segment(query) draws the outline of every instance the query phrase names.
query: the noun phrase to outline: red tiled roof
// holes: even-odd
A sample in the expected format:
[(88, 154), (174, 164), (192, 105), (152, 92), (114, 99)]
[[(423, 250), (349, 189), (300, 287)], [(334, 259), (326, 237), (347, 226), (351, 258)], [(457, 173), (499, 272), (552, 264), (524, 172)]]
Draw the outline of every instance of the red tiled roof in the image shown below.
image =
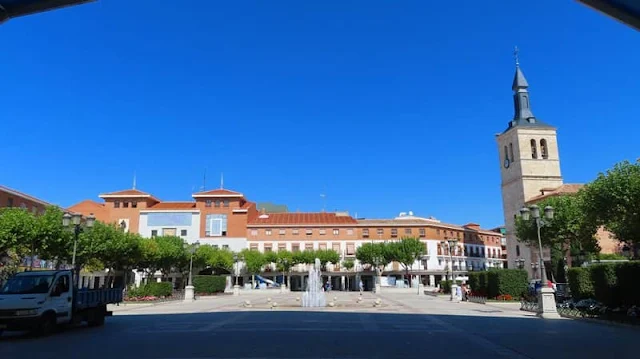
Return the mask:
[(136, 189), (131, 189), (127, 190), (124, 190), (113, 192), (102, 194), (100, 195), (101, 197), (106, 196), (150, 196), (150, 194)]
[(52, 204), (24, 193), (8, 187), (0, 185), (0, 191), (8, 193), (17, 196), (21, 197), (28, 200), (48, 206)]
[(216, 190), (212, 190), (201, 192), (199, 192), (192, 195), (195, 196), (213, 196), (218, 195), (229, 196), (234, 195), (240, 197), (244, 196), (243, 195), (242, 193), (234, 191), (223, 189), (214, 189)]
[(255, 218), (249, 225), (320, 225), (325, 224), (329, 225), (334, 224), (357, 224), (357, 222), (352, 216), (339, 216), (334, 213), (270, 213), (267, 215), (262, 215)]
[(179, 210), (192, 209), (196, 207), (196, 203), (194, 202), (160, 202), (148, 208), (147, 210)]
[(534, 203), (540, 201), (549, 197), (562, 195), (569, 194), (573, 194), (577, 193), (580, 189), (584, 187), (584, 184), (565, 184), (556, 188), (546, 188), (541, 190), (541, 194), (532, 198), (527, 201), (527, 203)]

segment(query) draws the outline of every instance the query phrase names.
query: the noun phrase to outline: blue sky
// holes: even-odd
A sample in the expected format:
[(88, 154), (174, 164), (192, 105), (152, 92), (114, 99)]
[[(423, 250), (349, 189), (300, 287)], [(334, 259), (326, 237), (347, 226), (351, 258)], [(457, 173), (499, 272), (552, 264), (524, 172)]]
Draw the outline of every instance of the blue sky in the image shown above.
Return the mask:
[(209, 1), (103, 0), (96, 3), (13, 20), (0, 26), (3, 42), (0, 63), (4, 71), (0, 86), (2, 137), (0, 144), (0, 183), (64, 206), (107, 192), (130, 188), (135, 171), (139, 188), (166, 200), (187, 200), (202, 184), (203, 171), (207, 168), (209, 189), (219, 186), (219, 173), (224, 171), (225, 187), (243, 192), (249, 199), (287, 204), (291, 210), (321, 211), (325, 192), (327, 209), (349, 210), (361, 217), (392, 217), (405, 210), (459, 224), (475, 221), (485, 228), (502, 224), (499, 161), (494, 135), (503, 130), (513, 115), (511, 84), (514, 71), (513, 46), (520, 47), (520, 62), (529, 82), (534, 115), (558, 127), (563, 174), (566, 182), (587, 182), (620, 160), (637, 158), (639, 72), (637, 66), (639, 33), (573, 1), (400, 1), (249, 1), (227, 2)]

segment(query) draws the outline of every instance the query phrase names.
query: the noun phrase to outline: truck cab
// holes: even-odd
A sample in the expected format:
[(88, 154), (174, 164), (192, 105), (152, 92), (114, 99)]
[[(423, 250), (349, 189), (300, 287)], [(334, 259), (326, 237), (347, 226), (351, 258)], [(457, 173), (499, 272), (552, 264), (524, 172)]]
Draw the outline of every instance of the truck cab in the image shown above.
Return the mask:
[(60, 325), (72, 323), (76, 324), (86, 320), (90, 326), (103, 325), (105, 316), (112, 314), (106, 311), (106, 305), (110, 303), (119, 303), (122, 299), (122, 289), (77, 290), (73, 284), (73, 272), (68, 270), (58, 271), (31, 271), (19, 273), (10, 278), (0, 290), (0, 334), (5, 330), (22, 330), (37, 331), (47, 335)]

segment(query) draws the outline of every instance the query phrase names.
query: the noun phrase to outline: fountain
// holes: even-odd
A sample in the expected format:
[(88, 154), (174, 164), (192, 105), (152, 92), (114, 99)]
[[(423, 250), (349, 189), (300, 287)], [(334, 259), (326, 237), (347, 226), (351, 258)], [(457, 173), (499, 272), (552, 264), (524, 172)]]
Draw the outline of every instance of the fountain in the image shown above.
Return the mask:
[(309, 271), (309, 277), (306, 290), (302, 297), (302, 307), (326, 307), (326, 300), (324, 291), (322, 289), (323, 285), (321, 275), (321, 265), (320, 260), (316, 257), (314, 265)]

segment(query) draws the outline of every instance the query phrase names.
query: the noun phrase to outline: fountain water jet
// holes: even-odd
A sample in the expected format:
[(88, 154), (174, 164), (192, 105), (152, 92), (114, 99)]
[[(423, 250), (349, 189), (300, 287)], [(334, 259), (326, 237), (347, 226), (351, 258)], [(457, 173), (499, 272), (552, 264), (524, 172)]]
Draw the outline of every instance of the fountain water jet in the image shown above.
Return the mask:
[(321, 265), (320, 260), (316, 257), (314, 265), (309, 271), (309, 277), (306, 290), (302, 297), (302, 307), (326, 307), (326, 299), (324, 291), (322, 289), (323, 285), (321, 275)]

